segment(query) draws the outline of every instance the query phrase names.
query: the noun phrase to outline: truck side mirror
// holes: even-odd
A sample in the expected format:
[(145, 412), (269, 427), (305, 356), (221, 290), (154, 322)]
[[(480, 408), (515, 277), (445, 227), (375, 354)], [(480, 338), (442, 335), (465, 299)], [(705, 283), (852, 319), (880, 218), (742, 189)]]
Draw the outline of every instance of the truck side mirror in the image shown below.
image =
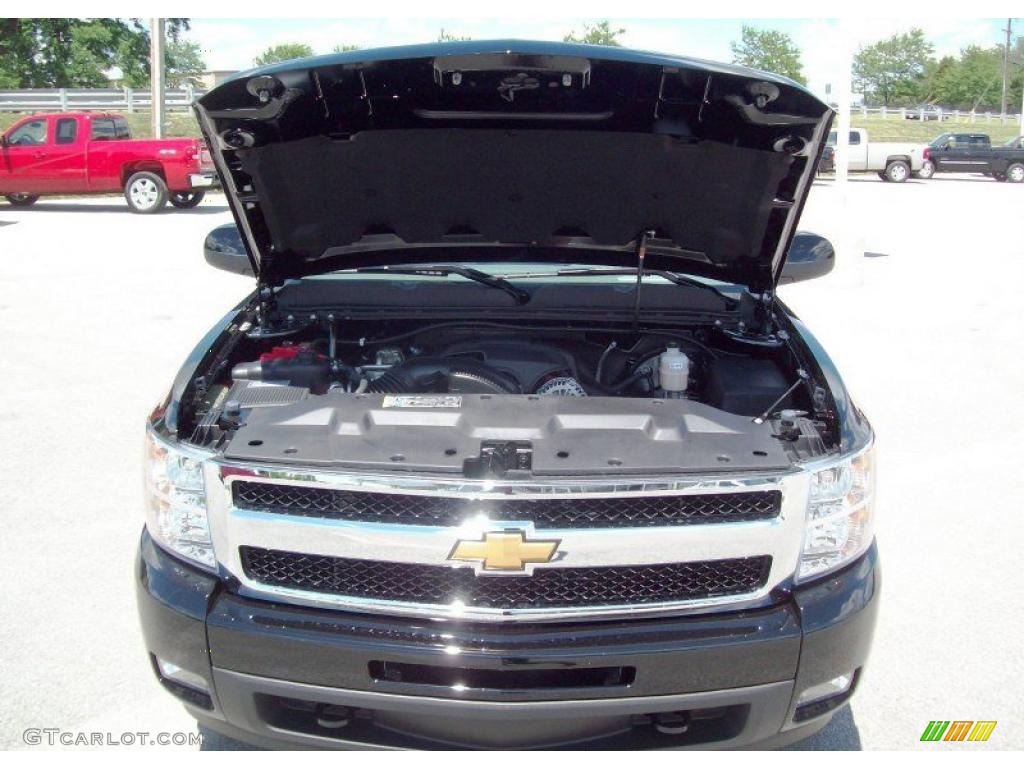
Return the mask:
[(822, 236), (808, 232), (796, 232), (790, 248), (780, 278), (780, 283), (788, 283), (809, 280), (826, 275), (833, 269), (835, 262), (835, 251), (830, 241)]
[(254, 276), (253, 265), (243, 243), (241, 235), (234, 223), (219, 226), (210, 231), (204, 242), (204, 255), (207, 263), (216, 268), (232, 273), (250, 276)]

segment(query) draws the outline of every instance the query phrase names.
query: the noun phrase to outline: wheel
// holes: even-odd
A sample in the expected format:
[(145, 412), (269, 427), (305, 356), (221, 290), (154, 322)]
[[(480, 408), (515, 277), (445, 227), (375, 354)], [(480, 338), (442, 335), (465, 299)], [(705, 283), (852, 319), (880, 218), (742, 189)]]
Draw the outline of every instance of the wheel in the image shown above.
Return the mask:
[(930, 179), (934, 176), (935, 170), (934, 162), (927, 160), (923, 162), (921, 169), (914, 174), (916, 178), (925, 179)]
[(165, 183), (161, 177), (151, 172), (137, 172), (130, 177), (125, 186), (125, 197), (132, 211), (138, 213), (154, 213), (164, 207), (168, 198), (168, 191)]
[(909, 176), (910, 168), (906, 162), (900, 160), (896, 160), (888, 163), (884, 172), (884, 179), (891, 182), (900, 183), (905, 182)]
[(11, 205), (18, 207), (27, 207), (32, 205), (39, 199), (39, 195), (34, 195), (23, 193), (7, 195), (6, 198)]
[(175, 208), (182, 209), (190, 209), (196, 207), (205, 198), (205, 190), (197, 190), (186, 192), (171, 192), (169, 198), (170, 202)]
[(1006, 175), (1007, 179), (1012, 183), (1020, 183), (1024, 182), (1024, 164), (1020, 163), (1013, 163), (1007, 168)]

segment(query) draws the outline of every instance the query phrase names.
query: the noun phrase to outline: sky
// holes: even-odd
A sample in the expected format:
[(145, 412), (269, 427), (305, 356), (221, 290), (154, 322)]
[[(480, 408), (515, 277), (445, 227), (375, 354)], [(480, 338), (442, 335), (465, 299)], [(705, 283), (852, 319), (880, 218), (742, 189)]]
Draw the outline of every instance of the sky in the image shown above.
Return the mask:
[[(511, 19), (465, 18), (388, 18), (316, 19), (192, 19), (192, 29), (186, 38), (199, 43), (209, 69), (234, 70), (251, 68), (254, 58), (271, 45), (288, 42), (306, 42), (318, 53), (328, 53), (335, 45), (350, 44), (365, 48), (435, 41), (440, 30), (480, 40), (506, 38), (559, 40), (572, 29), (581, 30), (584, 22), (594, 23), (598, 19), (572, 18)], [(721, 61), (731, 60), (730, 41), (739, 39), (743, 23), (788, 33), (803, 52), (804, 69), (811, 89), (823, 95), (826, 85), (835, 82), (842, 63), (842, 47), (839, 43), (840, 22), (831, 19), (676, 19), (611, 18), (613, 28), (626, 29), (620, 40), (628, 47)], [(858, 19), (845, 22), (853, 46), (866, 45), (913, 26), (921, 26), (935, 47), (937, 55), (954, 54), (969, 43), (989, 47), (1001, 41), (1006, 19), (928, 19), (920, 18)], [(1015, 33), (1024, 33), (1024, 21), (1017, 21)]]

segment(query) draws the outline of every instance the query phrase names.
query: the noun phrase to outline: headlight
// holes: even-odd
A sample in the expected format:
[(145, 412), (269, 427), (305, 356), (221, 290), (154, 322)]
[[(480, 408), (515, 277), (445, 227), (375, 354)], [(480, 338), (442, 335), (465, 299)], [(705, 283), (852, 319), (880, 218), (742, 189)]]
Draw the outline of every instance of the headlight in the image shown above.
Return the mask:
[(805, 581), (837, 569), (856, 558), (868, 549), (872, 540), (875, 475), (873, 444), (857, 453), (843, 458), (830, 465), (816, 468), (811, 477), (804, 541), (797, 576), (797, 581)]
[(216, 564), (210, 533), (202, 468), (204, 459), (198, 452), (181, 449), (159, 439), (151, 429), (147, 429), (145, 459), (146, 524), (150, 535), (163, 547), (192, 562), (212, 570)]

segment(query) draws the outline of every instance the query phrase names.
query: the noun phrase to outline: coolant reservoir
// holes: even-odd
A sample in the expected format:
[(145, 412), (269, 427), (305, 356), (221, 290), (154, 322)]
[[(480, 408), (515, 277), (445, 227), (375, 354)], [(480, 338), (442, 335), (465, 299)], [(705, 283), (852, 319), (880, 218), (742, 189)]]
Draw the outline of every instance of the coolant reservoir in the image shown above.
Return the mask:
[(678, 346), (669, 345), (659, 358), (659, 380), (661, 388), (670, 396), (674, 393), (680, 394), (685, 392), (688, 385), (690, 362), (686, 354), (681, 351)]

